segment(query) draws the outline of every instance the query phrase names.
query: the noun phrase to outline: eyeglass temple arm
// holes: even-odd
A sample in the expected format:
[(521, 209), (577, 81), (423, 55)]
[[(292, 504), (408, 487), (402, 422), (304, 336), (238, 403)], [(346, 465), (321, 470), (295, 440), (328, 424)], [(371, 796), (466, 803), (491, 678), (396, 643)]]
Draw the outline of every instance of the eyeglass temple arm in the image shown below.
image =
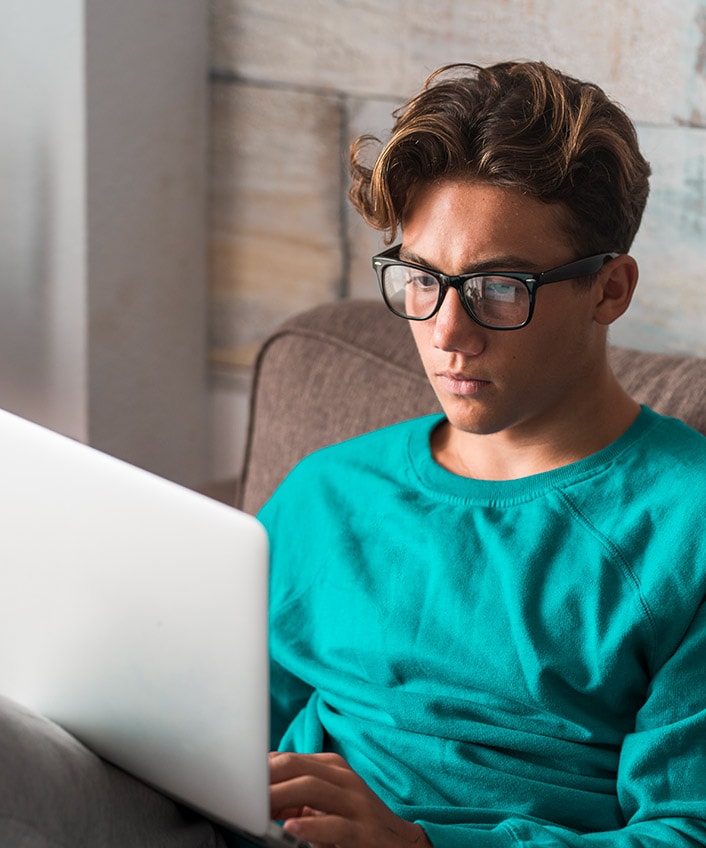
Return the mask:
[(614, 252), (598, 254), (590, 257), (560, 266), (542, 274), (539, 281), (543, 284), (581, 277), (596, 273), (609, 261), (618, 257), (621, 254)]

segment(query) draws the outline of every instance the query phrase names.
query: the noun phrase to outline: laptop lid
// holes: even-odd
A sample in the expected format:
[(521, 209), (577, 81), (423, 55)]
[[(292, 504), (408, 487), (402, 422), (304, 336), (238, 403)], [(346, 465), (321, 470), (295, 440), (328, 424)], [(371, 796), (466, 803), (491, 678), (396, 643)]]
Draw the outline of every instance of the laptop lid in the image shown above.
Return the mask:
[(255, 518), (0, 410), (0, 596), (4, 605), (0, 623), (0, 692), (56, 721), (101, 756), (229, 827), (264, 835), (269, 825), (268, 778), (269, 714), (267, 638), (267, 592), (268, 550), (265, 530)]

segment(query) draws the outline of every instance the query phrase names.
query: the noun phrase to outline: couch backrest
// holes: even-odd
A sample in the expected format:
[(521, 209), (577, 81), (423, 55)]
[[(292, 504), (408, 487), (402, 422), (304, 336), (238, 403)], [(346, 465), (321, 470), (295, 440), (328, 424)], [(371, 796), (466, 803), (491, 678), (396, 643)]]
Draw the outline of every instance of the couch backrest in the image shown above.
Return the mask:
[[(294, 464), (310, 451), (388, 424), (439, 410), (438, 402), (424, 375), (407, 323), (395, 317), (380, 302), (347, 300), (321, 306), (288, 320), (264, 342), (254, 368), (248, 436), (237, 504), (247, 511), (255, 513)], [(610, 352), (613, 369), (627, 390), (639, 401), (664, 414), (676, 416), (706, 434), (706, 358), (648, 353), (613, 347)]]

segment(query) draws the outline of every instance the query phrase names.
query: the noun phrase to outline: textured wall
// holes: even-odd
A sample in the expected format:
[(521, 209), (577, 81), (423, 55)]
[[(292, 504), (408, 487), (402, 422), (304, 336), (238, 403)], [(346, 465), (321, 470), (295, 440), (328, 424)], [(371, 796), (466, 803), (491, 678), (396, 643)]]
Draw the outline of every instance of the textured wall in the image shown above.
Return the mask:
[[(614, 327), (613, 341), (648, 349), (706, 352), (706, 285), (703, 279), (706, 250), (706, 0), (625, 0), (620, 5), (610, 0), (513, 0), (491, 3), (481, 0), (213, 0), (211, 8), (211, 303), (210, 338), (213, 389), (224, 415), (241, 416), (248, 364), (261, 338), (287, 315), (314, 304), (344, 296), (377, 296), (369, 259), (381, 240), (362, 225), (347, 204), (346, 147), (359, 132), (388, 133), (393, 108), (417, 90), (429, 71), (449, 61), (471, 61), (483, 64), (510, 58), (541, 59), (572, 74), (595, 81), (628, 109), (654, 171), (648, 211), (634, 251), (643, 271), (633, 311)], [(226, 454), (236, 457), (238, 434), (223, 426)]]

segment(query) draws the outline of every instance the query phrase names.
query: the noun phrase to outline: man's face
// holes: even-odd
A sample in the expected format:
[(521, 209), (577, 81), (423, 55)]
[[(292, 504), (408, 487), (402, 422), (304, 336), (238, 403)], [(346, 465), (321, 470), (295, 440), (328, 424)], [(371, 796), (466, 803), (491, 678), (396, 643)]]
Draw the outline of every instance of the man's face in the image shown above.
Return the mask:
[[(534, 315), (529, 325), (519, 330), (501, 331), (479, 327), (463, 309), (456, 291), (449, 289), (439, 312), (428, 321), (411, 322), (412, 331), (428, 377), (453, 428), (475, 434), (507, 432), (530, 441), (551, 433), (564, 416), (570, 422), (584, 393), (596, 391), (605, 368), (605, 328), (593, 319), (597, 287), (577, 287), (571, 280), (541, 287), (538, 291)], [(559, 205), (548, 205), (516, 192), (477, 182), (443, 182), (424, 187), (415, 196), (404, 222), (401, 259), (422, 264), (451, 276), (481, 270), (542, 272), (580, 258), (570, 244), (561, 225), (564, 209)]]

